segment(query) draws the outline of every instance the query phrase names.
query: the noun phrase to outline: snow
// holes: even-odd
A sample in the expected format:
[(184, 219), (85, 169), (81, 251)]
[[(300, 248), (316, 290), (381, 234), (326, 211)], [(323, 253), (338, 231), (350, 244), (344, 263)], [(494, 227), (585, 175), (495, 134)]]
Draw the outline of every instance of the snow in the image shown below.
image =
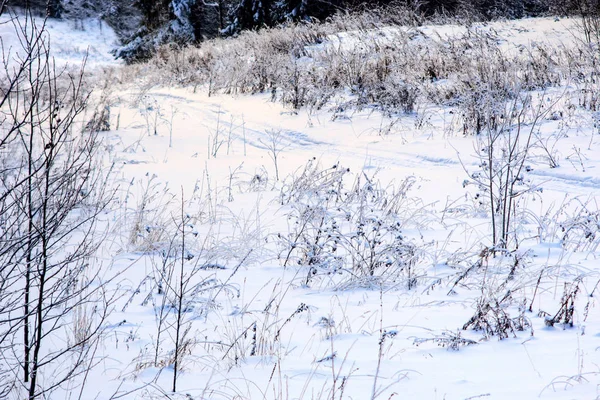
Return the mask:
[[(477, 253), (489, 243), (489, 222), (473, 198), (471, 187), (462, 184), (480, 163), (475, 154), (476, 137), (447, 133), (451, 116), (443, 109), (431, 106), (429, 124), (417, 129), (416, 114), (404, 115), (397, 121), (370, 109), (333, 120), (329, 110), (293, 113), (264, 95), (244, 96), (209, 95), (186, 88), (153, 88), (141, 94), (132, 84), (111, 107), (112, 131), (103, 134), (107, 167), (115, 164), (116, 207), (107, 220), (111, 235), (101, 250), (110, 271), (123, 271), (119, 288), (127, 293), (112, 313), (101, 353), (103, 360), (89, 375), (85, 398), (109, 398), (115, 392), (133, 391), (122, 398), (151, 398), (170, 391), (173, 366), (151, 363), (156, 335), (156, 311), (161, 300), (149, 278), (162, 256), (145, 248), (156, 225), (178, 219), (182, 191), (186, 212), (195, 215), (189, 233), (190, 249), (197, 257), (204, 246), (212, 248), (210, 260), (220, 267), (200, 271), (200, 278), (229, 282), (226, 289), (203, 292), (196, 308), (187, 312), (194, 343), (186, 357), (178, 384), (179, 398), (209, 399), (392, 398), (421, 399), (590, 399), (600, 397), (600, 315), (596, 298), (589, 297), (599, 276), (598, 248), (572, 252), (561, 244), (559, 229), (551, 224), (584, 204), (597, 212), (596, 196), (600, 187), (600, 139), (593, 127), (593, 113), (580, 110), (564, 129), (564, 120), (545, 119), (539, 126), (545, 138), (563, 129), (556, 148), (561, 166), (552, 168), (540, 158), (529, 177), (544, 190), (527, 201), (525, 208), (534, 216), (525, 225), (522, 252), (530, 258), (520, 282), (531, 299), (541, 267), (548, 270), (528, 318), (534, 328), (503, 340), (493, 337), (483, 341), (480, 331), (460, 330), (473, 314), (475, 301), (483, 290), (471, 282), (448, 293), (460, 263), (451, 254)], [(399, 284), (377, 287), (328, 285), (338, 278), (324, 276), (309, 287), (303, 284), (308, 268), (293, 265), (283, 268), (276, 235), (289, 232), (294, 205), (280, 203), (280, 193), (311, 159), (326, 169), (336, 165), (381, 182), (381, 188), (398, 188), (408, 179), (413, 183), (403, 210), (408, 219), (401, 232), (423, 248), (425, 255), (417, 267), (424, 278), (411, 290)], [(73, 21), (47, 21), (54, 56), (60, 63), (77, 64), (89, 49), (89, 67), (118, 65), (108, 53), (116, 41), (114, 33), (101, 22), (89, 20), (79, 29)], [(493, 35), (504, 46), (517, 49), (540, 40), (568, 45), (573, 40), (571, 20), (531, 19), (473, 27), (476, 33)], [(540, 309), (554, 315), (563, 294), (563, 280), (584, 279), (576, 310), (574, 327), (547, 327)], [(139, 241), (132, 244), (128, 235), (144, 193), (150, 193)], [(477, 343), (455, 351), (426, 340), (458, 334)], [(429, 26), (415, 32), (425, 38), (466, 34), (465, 27)], [(311, 51), (331, 45), (352, 48), (351, 34), (339, 34)], [(269, 132), (276, 134), (280, 182), (275, 182), (275, 165), (269, 147)], [(11, 46), (10, 23), (0, 25), (4, 47)], [(260, 348), (251, 356), (252, 329), (258, 330)], [(490, 280), (503, 278), (495, 276), (496, 260), (489, 258)], [(544, 215), (549, 234), (536, 236)], [(161, 358), (172, 350), (166, 338)], [(54, 398), (69, 398), (67, 387)]]
[[(58, 67), (67, 65), (78, 68), (86, 55), (88, 68), (119, 65), (122, 63), (114, 59), (110, 52), (113, 48), (119, 44), (117, 36), (113, 30), (101, 19), (88, 18), (77, 20), (68, 20), (46, 19), (45, 24), (47, 34), (51, 39), (50, 44), (51, 52)], [(14, 15), (5, 12), (0, 18), (0, 36), (3, 48), (6, 53), (13, 49), (12, 53), (19, 48), (18, 37), (14, 34), (15, 30)], [(44, 25), (44, 19), (34, 16), (33, 21), (38, 28)]]
[(577, 32), (579, 20), (570, 18), (525, 18), (517, 20), (474, 23), (470, 26), (452, 25), (428, 25), (417, 27), (388, 27), (377, 29), (341, 32), (329, 36), (323, 44), (314, 45), (309, 47), (322, 51), (332, 50), (355, 51), (361, 48), (356, 45), (365, 42), (365, 36), (375, 43), (394, 45), (394, 41), (399, 37), (407, 36), (414, 40), (422, 41), (426, 46), (429, 41), (437, 42), (468, 37), (480, 37), (495, 41), (501, 50), (511, 53), (522, 53), (536, 44), (542, 44), (551, 43), (555, 46), (568, 46), (581, 40)]

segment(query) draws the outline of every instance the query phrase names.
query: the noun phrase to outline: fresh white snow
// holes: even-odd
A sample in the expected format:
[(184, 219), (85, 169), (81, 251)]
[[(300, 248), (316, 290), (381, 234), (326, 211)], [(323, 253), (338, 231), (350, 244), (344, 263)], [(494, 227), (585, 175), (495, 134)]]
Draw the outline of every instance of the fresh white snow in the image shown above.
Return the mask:
[[(111, 272), (124, 271), (118, 287), (125, 295), (113, 311), (100, 355), (104, 358), (89, 376), (84, 398), (108, 399), (114, 393), (137, 389), (123, 398), (181, 398), (206, 399), (366, 399), (374, 396), (380, 399), (594, 399), (600, 396), (600, 314), (597, 297), (589, 297), (600, 276), (597, 243), (579, 251), (561, 245), (560, 234), (553, 223), (586, 205), (597, 213), (596, 197), (600, 188), (600, 141), (592, 113), (582, 110), (560, 119), (545, 118), (538, 126), (544, 139), (557, 135), (555, 151), (561, 166), (551, 169), (541, 155), (528, 175), (542, 190), (524, 204), (531, 215), (524, 224), (522, 244), (518, 251), (529, 255), (517, 283), (531, 299), (541, 268), (548, 268), (528, 317), (533, 329), (502, 340), (482, 340), (481, 332), (460, 329), (474, 313), (474, 304), (482, 291), (474, 280), (452, 289), (461, 255), (476, 254), (489, 244), (489, 220), (478, 208), (473, 187), (463, 183), (480, 163), (475, 154), (476, 138), (449, 131), (453, 116), (437, 106), (424, 110), (428, 122), (417, 128), (417, 114), (389, 117), (369, 109), (332, 120), (329, 110), (295, 113), (269, 100), (269, 95), (239, 96), (213, 95), (186, 88), (153, 88), (141, 91), (133, 84), (116, 94), (111, 107), (111, 131), (102, 134), (107, 166), (115, 165), (114, 186), (119, 188), (106, 222), (109, 232), (101, 253), (104, 268)], [(293, 205), (280, 203), (280, 194), (310, 161), (324, 168), (349, 168), (353, 179), (358, 176), (379, 181), (382, 188), (398, 188), (408, 179), (412, 186), (401, 210), (407, 221), (401, 232), (424, 252), (417, 266), (418, 284), (409, 290), (403, 283), (377, 287), (346, 286), (325, 275), (305, 287), (307, 266), (282, 266), (285, 251), (277, 237), (289, 233)], [(173, 369), (167, 362), (152, 365), (157, 328), (156, 315), (161, 299), (151, 278), (161, 261), (161, 248), (167, 238), (153, 238), (154, 224), (173, 224), (179, 218), (182, 192), (185, 212), (193, 216), (188, 233), (191, 251), (198, 256), (204, 246), (212, 249), (211, 262), (222, 267), (200, 271), (197, 277), (227, 282), (227, 286), (201, 293), (196, 307), (187, 311), (190, 343), (178, 384), (178, 396), (170, 394)], [(77, 63), (87, 52), (89, 67), (116, 65), (108, 53), (115, 42), (114, 33), (101, 22), (48, 21), (53, 54), (60, 63)], [(533, 19), (482, 26), (480, 31), (495, 36), (504, 45), (519, 48), (538, 40), (568, 44), (573, 39), (572, 20)], [(547, 327), (541, 310), (553, 315), (558, 309), (565, 283), (578, 277), (582, 279), (572, 327)], [(454, 351), (429, 340), (455, 334), (478, 343)], [(427, 38), (464, 31), (459, 27), (422, 27), (417, 32)], [(10, 23), (0, 24), (4, 48), (11, 47)], [(159, 357), (168, 360), (172, 331), (167, 331)], [(496, 259), (488, 258), (490, 285), (504, 277), (495, 274)], [(269, 146), (276, 140), (279, 183)], [(53, 398), (75, 398), (71, 388), (64, 387)], [(342, 33), (313, 52), (337, 41), (352, 46)], [(142, 201), (147, 212), (138, 217)]]

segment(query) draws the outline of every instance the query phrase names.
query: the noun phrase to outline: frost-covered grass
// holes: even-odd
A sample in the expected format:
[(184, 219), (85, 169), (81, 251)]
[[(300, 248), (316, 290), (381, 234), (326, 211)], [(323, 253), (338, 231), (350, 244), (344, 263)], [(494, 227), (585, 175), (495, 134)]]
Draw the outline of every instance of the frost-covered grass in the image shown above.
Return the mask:
[[(336, 399), (597, 398), (600, 375), (597, 363), (600, 320), (598, 305), (600, 218), (596, 197), (600, 184), (598, 146), (595, 53), (578, 41), (572, 20), (535, 19), (464, 28), (456, 26), (396, 27), (332, 31), (332, 27), (303, 26), (243, 34), (238, 39), (210, 41), (198, 49), (166, 50), (149, 63), (112, 70), (95, 98), (110, 110), (110, 131), (102, 133), (106, 168), (113, 167), (114, 201), (101, 227), (108, 233), (98, 255), (107, 270), (123, 277), (110, 285), (124, 295), (112, 310), (95, 367), (89, 373), (84, 398), (109, 398), (117, 392), (126, 398), (261, 399)], [(62, 386), (54, 395), (65, 398), (74, 386)], [(176, 394), (171, 393), (176, 362), (178, 373)]]
[(296, 110), (302, 108), (317, 110), (326, 107), (334, 112), (375, 107), (385, 113), (409, 113), (429, 104), (458, 107), (464, 119), (464, 130), (476, 130), (479, 104), (486, 101), (505, 101), (522, 90), (539, 90), (580, 78), (580, 69), (589, 67), (594, 57), (577, 38), (566, 33), (576, 30), (577, 22), (573, 20), (538, 20), (536, 32), (529, 32), (527, 20), (471, 25), (467, 27), (455, 25), (396, 25), (386, 26), (365, 23), (357, 17), (359, 22), (350, 19), (347, 25), (335, 21), (325, 24), (304, 24), (243, 33), (239, 37), (206, 41), (201, 46), (182, 49), (162, 48), (150, 63), (131, 67), (133, 74), (142, 70), (147, 83), (202, 87), (210, 93), (243, 94), (269, 93), (272, 99)]

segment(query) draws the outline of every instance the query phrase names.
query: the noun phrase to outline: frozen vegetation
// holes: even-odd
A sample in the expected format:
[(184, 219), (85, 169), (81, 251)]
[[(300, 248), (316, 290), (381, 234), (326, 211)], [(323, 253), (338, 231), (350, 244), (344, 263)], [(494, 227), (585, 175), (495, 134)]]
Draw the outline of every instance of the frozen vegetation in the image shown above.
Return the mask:
[(302, 24), (242, 33), (236, 38), (208, 40), (198, 47), (163, 48), (148, 62), (126, 66), (110, 58), (116, 39), (109, 27), (91, 19), (75, 24), (6, 13), (0, 17), (4, 67), (0, 75), (0, 399), (42, 399), (600, 399), (600, 211), (597, 197), (600, 187), (600, 38), (588, 19), (538, 18), (480, 24), (411, 26), (380, 22), (368, 14), (333, 18), (324, 24)]

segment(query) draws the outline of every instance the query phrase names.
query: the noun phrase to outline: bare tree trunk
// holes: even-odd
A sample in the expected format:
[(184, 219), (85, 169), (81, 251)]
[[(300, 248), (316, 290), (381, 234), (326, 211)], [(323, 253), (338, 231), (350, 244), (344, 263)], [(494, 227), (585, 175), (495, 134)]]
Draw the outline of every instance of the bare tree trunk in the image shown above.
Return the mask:
[[(36, 316), (34, 330), (35, 339), (33, 343), (33, 353), (31, 365), (31, 379), (29, 389), (29, 400), (34, 400), (36, 396), (36, 387), (39, 368), (39, 355), (42, 344), (42, 338), (44, 331), (44, 312), (45, 308), (44, 301), (46, 294), (46, 278), (48, 271), (48, 243), (51, 232), (48, 212), (49, 210), (49, 201), (52, 196), (50, 192), (51, 173), (53, 169), (54, 165), (55, 148), (57, 140), (55, 119), (58, 115), (57, 110), (53, 110), (51, 106), (48, 117), (49, 139), (44, 147), (47, 151), (46, 157), (43, 161), (44, 166), (42, 199), (41, 206), (41, 222), (38, 231), (41, 241), (41, 264), (37, 269), (38, 288), (37, 293)], [(57, 98), (54, 85), (56, 81), (49, 80), (47, 86), (49, 91), (48, 95), (51, 100)], [(49, 52), (46, 56), (46, 62), (50, 63)]]
[(221, 32), (224, 28), (224, 13), (225, 15), (223, 0), (218, 0), (218, 4), (219, 24), (219, 32)]
[(184, 203), (184, 191), (182, 186), (181, 192), (182, 196), (181, 201), (181, 232), (182, 238), (180, 271), (178, 292), (176, 294), (178, 302), (177, 309), (176, 331), (175, 342), (175, 349), (174, 370), (172, 391), (176, 393), (176, 388), (179, 364), (179, 360), (181, 348), (181, 341), (180, 337), (181, 333), (183, 312), (183, 300), (185, 288), (184, 289), (185, 245), (185, 226)]
[(23, 362), (24, 376), (24, 381), (26, 384), (29, 380), (29, 369), (30, 351), (29, 330), (30, 326), (29, 317), (29, 313), (31, 274), (31, 270), (33, 247), (33, 238), (34, 232), (33, 219), (34, 215), (33, 206), (33, 152), (34, 140), (33, 116), (31, 116), (29, 137), (27, 153), (28, 157), (28, 172), (27, 195), (27, 218), (28, 222), (27, 231), (27, 246), (24, 297), (24, 358)]

